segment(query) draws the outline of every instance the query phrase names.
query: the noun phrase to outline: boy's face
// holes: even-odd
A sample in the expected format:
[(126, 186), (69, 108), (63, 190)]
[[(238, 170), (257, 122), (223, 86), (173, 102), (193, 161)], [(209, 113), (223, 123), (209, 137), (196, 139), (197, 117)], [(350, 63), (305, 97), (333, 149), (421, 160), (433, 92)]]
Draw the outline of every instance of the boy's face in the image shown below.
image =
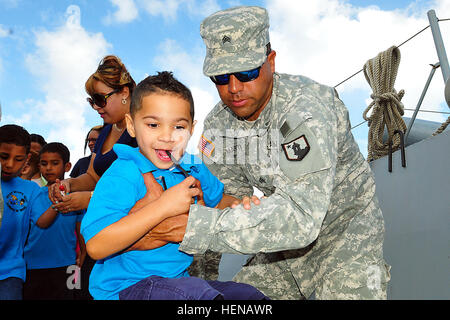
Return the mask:
[(1, 173), (1, 180), (8, 181), (15, 177), (19, 176), (29, 157), (29, 154), (26, 153), (26, 148), (23, 146), (19, 146), (15, 144), (7, 143), (0, 143), (0, 151)]
[(128, 113), (126, 117), (127, 123), (127, 129), (131, 136), (136, 137), (137, 142), (141, 153), (157, 167), (161, 169), (169, 169), (173, 164), (165, 151), (170, 151), (176, 159), (180, 159), (183, 155), (190, 137), (193, 133), (194, 125), (193, 120), (190, 115), (190, 107), (189, 102), (178, 96), (170, 93), (164, 94), (153, 93), (144, 97), (142, 101), (142, 107), (132, 118)]
[(62, 159), (59, 153), (51, 152), (43, 152), (40, 157), (40, 169), (41, 173), (48, 182), (49, 185), (54, 183), (58, 179), (64, 179), (64, 173), (69, 171), (71, 166), (70, 162), (64, 164)]

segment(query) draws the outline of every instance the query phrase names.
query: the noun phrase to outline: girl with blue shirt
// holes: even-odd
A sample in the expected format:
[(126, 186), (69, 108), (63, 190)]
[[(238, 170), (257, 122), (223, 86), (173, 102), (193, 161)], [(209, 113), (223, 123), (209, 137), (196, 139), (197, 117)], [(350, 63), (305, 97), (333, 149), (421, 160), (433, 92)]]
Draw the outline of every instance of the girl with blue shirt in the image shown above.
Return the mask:
[[(223, 194), (223, 184), (213, 176), (199, 158), (184, 152), (194, 126), (193, 100), (190, 91), (167, 71), (154, 76), (148, 77), (139, 84), (133, 94), (130, 113), (126, 115), (127, 128), (131, 136), (136, 137), (139, 148), (116, 144), (113, 148), (118, 158), (103, 175), (97, 185), (81, 227), (81, 231), (86, 241), (87, 251), (97, 262), (92, 271), (90, 281), (90, 292), (95, 299), (207, 299), (262, 299), (266, 297), (255, 288), (245, 284), (232, 282), (207, 281), (194, 277), (190, 277), (186, 270), (192, 261), (192, 256), (178, 250), (179, 243), (169, 242), (155, 249), (133, 248), (133, 245), (151, 234), (152, 229), (167, 218), (187, 213), (194, 197), (207, 206), (223, 208), (232, 204), (237, 199)], [(129, 214), (137, 202), (146, 197), (149, 180), (156, 195), (158, 188), (164, 189), (160, 196), (154, 197)], [(192, 187), (196, 179), (200, 182), (201, 188)], [(172, 159), (179, 159), (179, 163), (176, 167)], [(186, 179), (185, 172), (189, 175)]]

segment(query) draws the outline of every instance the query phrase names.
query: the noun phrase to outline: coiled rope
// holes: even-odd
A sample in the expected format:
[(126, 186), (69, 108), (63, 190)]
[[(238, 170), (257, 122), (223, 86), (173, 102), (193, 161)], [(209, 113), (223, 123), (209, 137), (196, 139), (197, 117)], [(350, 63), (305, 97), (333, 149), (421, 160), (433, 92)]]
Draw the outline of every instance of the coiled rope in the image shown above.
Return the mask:
[[(400, 61), (400, 52), (397, 46), (392, 46), (388, 50), (381, 52), (374, 58), (367, 61), (363, 69), (365, 77), (374, 92), (370, 95), (373, 100), (365, 110), (363, 114), (363, 118), (368, 121), (369, 128), (368, 139), (368, 161), (377, 159), (388, 154), (389, 142), (392, 138), (392, 150), (397, 150), (400, 146), (400, 135), (394, 135), (394, 131), (399, 130), (406, 133), (406, 125), (402, 117), (404, 113), (404, 107), (401, 101), (404, 94), (404, 89), (397, 93), (394, 87)], [(383, 141), (385, 126), (388, 134), (388, 141)], [(370, 117), (367, 115), (371, 109)]]

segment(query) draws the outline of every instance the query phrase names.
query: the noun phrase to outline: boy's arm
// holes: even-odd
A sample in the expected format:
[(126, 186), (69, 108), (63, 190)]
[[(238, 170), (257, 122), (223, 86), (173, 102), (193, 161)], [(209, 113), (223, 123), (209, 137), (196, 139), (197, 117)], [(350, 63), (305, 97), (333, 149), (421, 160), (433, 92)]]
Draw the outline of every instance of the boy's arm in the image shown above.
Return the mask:
[(201, 194), (201, 190), (197, 188), (190, 188), (195, 179), (193, 177), (189, 177), (180, 183), (168, 189), (156, 200), (141, 208), (132, 214), (128, 214), (117, 221), (104, 228), (90, 238), (86, 244), (86, 248), (89, 255), (96, 260), (102, 259), (127, 248), (138, 240), (159, 223), (169, 217), (178, 215), (188, 211), (190, 206), (192, 197), (197, 196)]
[[(177, 243), (182, 242), (188, 218), (188, 213), (184, 213), (176, 216), (170, 217), (165, 219), (157, 225), (125, 251), (138, 250), (148, 250), (158, 248), (170, 242)], [(128, 214), (132, 214), (149, 203), (159, 198), (163, 194), (163, 189), (160, 184), (155, 181), (151, 172), (142, 174), (147, 191), (145, 196), (136, 203)], [(201, 189), (201, 184), (197, 179), (194, 184), (195, 187)], [(202, 195), (197, 197), (199, 202), (203, 204), (202, 199)]]
[(53, 209), (53, 205), (52, 205), (40, 216), (36, 222), (37, 226), (44, 229), (50, 227), (51, 225), (54, 221), (57, 215), (59, 214), (57, 210), (55, 209)]

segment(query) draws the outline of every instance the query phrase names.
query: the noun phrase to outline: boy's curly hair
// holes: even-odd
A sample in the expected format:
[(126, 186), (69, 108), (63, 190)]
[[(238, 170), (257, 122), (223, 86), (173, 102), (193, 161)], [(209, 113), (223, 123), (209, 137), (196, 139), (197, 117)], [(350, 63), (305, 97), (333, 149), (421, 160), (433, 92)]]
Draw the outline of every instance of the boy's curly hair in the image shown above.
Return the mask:
[(153, 93), (164, 94), (173, 94), (180, 97), (188, 102), (190, 106), (190, 111), (191, 119), (194, 120), (194, 101), (190, 90), (183, 84), (174, 77), (172, 72), (167, 71), (157, 72), (157, 75), (149, 76), (143, 80), (136, 86), (131, 99), (130, 112), (131, 116), (134, 116), (142, 107), (142, 99), (147, 96)]

